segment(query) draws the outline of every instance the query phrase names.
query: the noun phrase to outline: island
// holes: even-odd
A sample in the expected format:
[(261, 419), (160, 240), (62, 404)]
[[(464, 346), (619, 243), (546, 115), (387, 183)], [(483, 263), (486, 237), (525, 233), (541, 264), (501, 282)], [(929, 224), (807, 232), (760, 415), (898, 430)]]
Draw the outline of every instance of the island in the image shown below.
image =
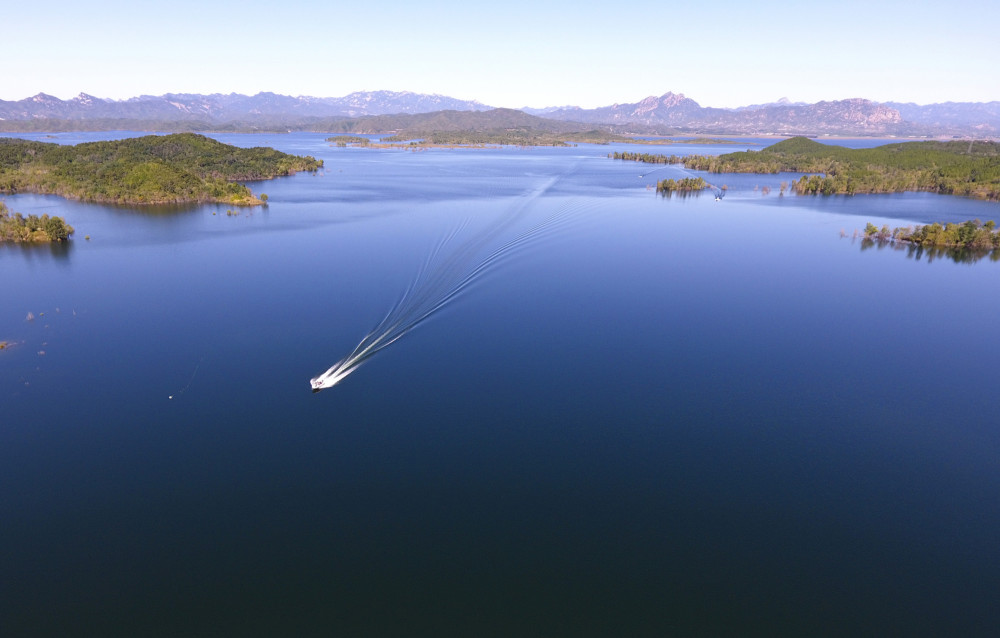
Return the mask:
[(959, 141), (943, 142), (907, 142), (859, 149), (823, 144), (804, 137), (794, 137), (757, 151), (736, 152), (715, 156), (694, 155), (683, 158), (686, 168), (717, 173), (763, 173), (796, 172), (812, 173), (791, 184), (798, 194), (851, 194), (923, 191), (967, 196), (991, 200), (1000, 200), (1000, 143)]
[(656, 187), (657, 192), (665, 195), (669, 195), (675, 192), (684, 193), (688, 193), (695, 192), (710, 188), (710, 184), (700, 177), (693, 178), (687, 177), (678, 180), (672, 179), (666, 179), (658, 181)]
[(317, 171), (324, 163), (320, 160), (287, 154), (265, 147), (244, 149), (222, 143), (199, 134), (180, 133), (169, 135), (153, 135), (119, 140), (82, 143), (72, 146), (0, 137), (0, 193), (11, 194), (26, 192), (57, 195), (83, 201), (131, 205), (194, 203), (221, 203), (239, 206), (263, 205), (264, 197), (257, 198), (241, 181), (268, 179), (301, 171)]
[(609, 158), (618, 160), (633, 161), (652, 164), (679, 164), (685, 162), (685, 157), (676, 155), (670, 155), (647, 153), (630, 152), (624, 151), (620, 152), (616, 151), (607, 155)]
[(61, 217), (44, 214), (40, 217), (33, 215), (25, 217), (20, 213), (11, 214), (8, 208), (4, 202), (0, 202), (0, 242), (58, 242), (67, 241), (74, 231)]
[(325, 141), (335, 143), (338, 147), (355, 146), (368, 146), (371, 144), (371, 140), (365, 137), (348, 135), (336, 135), (325, 139)]

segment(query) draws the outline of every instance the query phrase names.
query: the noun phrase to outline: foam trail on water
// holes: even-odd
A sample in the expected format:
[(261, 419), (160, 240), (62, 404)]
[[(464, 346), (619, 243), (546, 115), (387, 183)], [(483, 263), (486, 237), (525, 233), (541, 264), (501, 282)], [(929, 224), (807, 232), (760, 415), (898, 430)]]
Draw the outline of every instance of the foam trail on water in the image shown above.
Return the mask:
[(564, 208), (499, 244), (477, 262), (473, 260), (495, 243), (521, 219), (528, 207), (553, 185), (558, 178), (553, 178), (523, 197), (512, 212), (506, 215), (450, 252), (445, 250), (452, 245), (467, 227), (467, 222), (462, 223), (446, 235), (435, 245), (401, 296), (375, 328), (370, 331), (349, 354), (323, 373), (310, 380), (313, 393), (334, 386), (379, 352), (398, 340), (457, 298), (488, 271), (523, 248), (560, 230), (579, 212), (580, 207)]

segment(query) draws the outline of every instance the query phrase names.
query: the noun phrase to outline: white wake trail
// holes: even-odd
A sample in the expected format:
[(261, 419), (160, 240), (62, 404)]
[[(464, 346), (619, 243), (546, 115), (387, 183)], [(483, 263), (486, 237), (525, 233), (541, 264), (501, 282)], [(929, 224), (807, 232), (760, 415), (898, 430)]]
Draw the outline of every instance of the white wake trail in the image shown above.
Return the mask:
[[(487, 272), (519, 250), (544, 237), (551, 236), (565, 226), (579, 212), (579, 207), (562, 209), (507, 240), (502, 239), (525, 216), (525, 211), (558, 180), (556, 176), (524, 196), (512, 212), (504, 216), (448, 253), (447, 248), (460, 237), (468, 224), (463, 223), (440, 240), (423, 263), (399, 300), (379, 323), (358, 344), (352, 352), (321, 374), (310, 380), (313, 392), (332, 387), (340, 382), (372, 357), (398, 340), (456, 299)], [(475, 258), (499, 241), (500, 243), (475, 263)]]

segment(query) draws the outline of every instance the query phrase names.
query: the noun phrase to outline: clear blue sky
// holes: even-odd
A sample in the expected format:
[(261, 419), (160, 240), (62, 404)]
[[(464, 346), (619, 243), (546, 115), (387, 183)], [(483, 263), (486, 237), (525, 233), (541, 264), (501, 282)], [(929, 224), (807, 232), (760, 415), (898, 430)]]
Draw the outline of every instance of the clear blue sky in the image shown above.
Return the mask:
[(342, 96), (357, 90), (388, 90), (436, 93), (507, 107), (566, 105), (594, 107), (670, 92), (684, 93), (704, 106), (732, 107), (787, 98), (810, 102), (854, 97), (919, 103), (1000, 100), (1000, 4), (997, 0), (818, 2), (759, 1), (702, 3), (641, 0), (621, 2), (512, 0), (487, 6), (470, 0), (349, 2), (283, 0), (138, 2), (111, 0), (94, 3), (54, 0), (45, 3), (15, 2), (4, 8), (0, 60), (0, 99), (17, 100), (42, 92), (66, 99), (82, 92), (114, 99), (171, 92), (215, 93), (271, 91), (287, 95)]

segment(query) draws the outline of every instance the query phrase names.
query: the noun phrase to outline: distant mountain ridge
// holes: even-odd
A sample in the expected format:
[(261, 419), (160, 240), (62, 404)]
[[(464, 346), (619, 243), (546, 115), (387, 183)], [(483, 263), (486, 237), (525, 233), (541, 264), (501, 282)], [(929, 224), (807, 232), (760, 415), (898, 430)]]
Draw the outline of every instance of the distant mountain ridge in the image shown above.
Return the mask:
[(733, 109), (702, 107), (695, 101), (680, 94), (669, 92), (659, 97), (651, 96), (636, 103), (619, 104), (590, 110), (561, 110), (545, 114), (549, 118), (599, 123), (612, 122), (618, 124), (633, 123), (653, 126), (660, 125), (681, 129), (693, 129), (706, 132), (797, 135), (804, 134), (900, 134), (912, 132), (912, 127), (906, 126), (898, 110), (863, 99), (853, 99), (804, 105), (785, 102)]
[[(550, 119), (596, 126), (634, 127), (641, 132), (806, 135), (889, 135), (904, 136), (947, 135), (995, 136), (1000, 134), (1000, 102), (919, 105), (893, 102), (881, 103), (859, 98), (805, 104), (783, 98), (776, 102), (733, 109), (706, 107), (680, 93), (668, 92), (660, 96), (650, 96), (634, 103), (619, 103), (593, 109), (572, 106), (520, 109), (526, 113)], [(252, 96), (237, 94), (185, 94), (145, 95), (123, 100), (107, 100), (83, 93), (67, 101), (43, 93), (18, 101), (0, 101), (0, 126), (7, 130), (25, 129), (39, 129), (49, 119), (57, 126), (112, 126), (116, 123), (140, 125), (147, 128), (161, 121), (202, 131), (226, 123), (295, 128), (308, 127), (331, 119), (404, 114), (413, 115), (443, 111), (485, 111), (493, 108), (480, 102), (414, 92), (366, 91), (339, 97), (286, 96), (265, 91)]]
[(888, 102), (884, 104), (899, 111), (904, 120), (918, 124), (939, 127), (958, 126), (993, 132), (1000, 130), (1000, 100), (984, 103), (971, 103), (949, 102), (926, 105), (917, 105), (913, 103)]
[(548, 118), (594, 123), (639, 124), (653, 127), (664, 126), (684, 131), (724, 133), (799, 135), (968, 135), (991, 136), (1000, 133), (1000, 102), (978, 103), (951, 103), (924, 105), (876, 102), (859, 98), (813, 103), (792, 102), (785, 98), (773, 103), (754, 105), (731, 109), (704, 107), (682, 94), (668, 92), (658, 97), (650, 96), (636, 103), (617, 104), (593, 109), (564, 108), (543, 113)]
[(83, 93), (67, 101), (42, 93), (17, 101), (0, 101), (0, 120), (21, 120), (42, 118), (71, 120), (84, 119), (180, 120), (235, 121), (267, 116), (304, 117), (356, 117), (366, 115), (421, 113), (443, 110), (487, 110), (491, 107), (475, 101), (461, 100), (445, 96), (407, 92), (374, 91), (353, 93), (339, 98), (299, 96), (294, 97), (265, 92), (250, 96), (239, 94), (167, 94), (160, 96), (143, 95), (125, 100), (108, 100)]

